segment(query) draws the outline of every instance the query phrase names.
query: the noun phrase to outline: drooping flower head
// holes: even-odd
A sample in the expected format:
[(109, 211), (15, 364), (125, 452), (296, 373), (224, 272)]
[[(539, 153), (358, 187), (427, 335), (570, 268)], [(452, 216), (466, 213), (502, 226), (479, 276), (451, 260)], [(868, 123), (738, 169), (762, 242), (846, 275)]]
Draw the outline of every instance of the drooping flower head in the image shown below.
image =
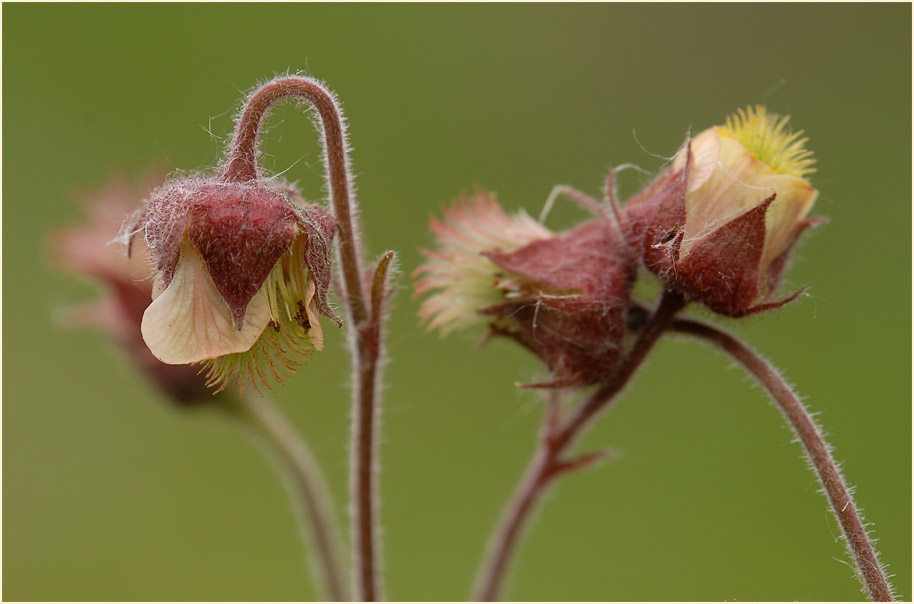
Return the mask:
[[(50, 254), (52, 263), (63, 270), (86, 277), (103, 286), (102, 296), (97, 300), (68, 311), (65, 318), (67, 326), (98, 325), (143, 373), (173, 401), (185, 405), (211, 401), (212, 397), (197, 367), (168, 365), (155, 358), (142, 339), (140, 328), (143, 315), (152, 298), (151, 269), (140, 249), (128, 259), (125, 247), (111, 243), (125, 217), (133, 213), (143, 197), (150, 192), (159, 178), (148, 176), (141, 187), (134, 187), (122, 178), (115, 179), (102, 190), (85, 195), (82, 204), (87, 220), (84, 224), (51, 233)], [(145, 249), (145, 244), (140, 240), (136, 245)]]
[(641, 253), (646, 266), (661, 277), (666, 285), (724, 315), (739, 317), (782, 305), (800, 293), (780, 301), (771, 302), (785, 270), (790, 253), (801, 233), (821, 220), (807, 217), (818, 194), (805, 177), (814, 172), (812, 153), (806, 149), (802, 131), (790, 132), (787, 128), (788, 118), (768, 113), (763, 106), (738, 111), (721, 126), (712, 127), (688, 141), (667, 169), (644, 191), (629, 201), (625, 210), (631, 240)]
[(156, 266), (153, 301), (143, 316), (142, 335), (155, 357), (168, 364), (206, 363), (210, 386), (240, 385), (247, 376), (269, 387), (269, 377), (281, 382), (283, 373), (292, 370), (323, 344), (319, 313), (337, 320), (326, 298), (331, 277), (330, 248), (335, 228), (333, 218), (318, 206), (306, 204), (291, 186), (260, 177), (233, 183), (215, 177), (191, 176), (172, 180), (153, 192), (145, 207), (130, 224), (128, 240), (141, 233)]
[(553, 380), (531, 386), (556, 387), (594, 384), (609, 377), (620, 356), (629, 291), (634, 274), (632, 259), (616, 227), (603, 218), (589, 221), (564, 234), (555, 234), (522, 212), (508, 217), (492, 195), (480, 192), (471, 198), (465, 197), (453, 207), (444, 210), (444, 222), (432, 221), (431, 228), (438, 240), (438, 250), (424, 252), (430, 260), (414, 271), (416, 295), (435, 291), (421, 306), (419, 315), (429, 328), (438, 328), (443, 335), (457, 328), (487, 321), (492, 335), (510, 337), (541, 358), (555, 375)]

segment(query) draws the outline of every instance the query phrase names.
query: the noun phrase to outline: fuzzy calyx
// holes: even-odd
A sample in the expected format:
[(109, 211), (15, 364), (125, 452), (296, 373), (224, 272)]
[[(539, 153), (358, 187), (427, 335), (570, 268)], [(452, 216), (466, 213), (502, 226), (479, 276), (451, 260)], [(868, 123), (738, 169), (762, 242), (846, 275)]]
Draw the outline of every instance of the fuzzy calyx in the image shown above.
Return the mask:
[(496, 319), (490, 328), (492, 334), (510, 337), (542, 358), (555, 375), (555, 380), (534, 385), (540, 387), (563, 387), (595, 384), (609, 378), (621, 357), (621, 345), (625, 332), (625, 313), (634, 276), (634, 262), (614, 228), (606, 220), (593, 220), (565, 234), (544, 240), (536, 241), (511, 252), (490, 251), (483, 254), (500, 267), (516, 275), (518, 300), (492, 305), (479, 312)]

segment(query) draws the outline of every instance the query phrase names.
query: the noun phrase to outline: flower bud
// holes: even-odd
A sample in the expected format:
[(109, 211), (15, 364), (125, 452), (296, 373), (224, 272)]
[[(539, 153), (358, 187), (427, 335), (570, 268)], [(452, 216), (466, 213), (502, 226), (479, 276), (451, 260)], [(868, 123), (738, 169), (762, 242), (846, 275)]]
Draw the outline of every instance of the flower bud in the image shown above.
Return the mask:
[(429, 328), (439, 328), (443, 335), (453, 328), (488, 321), (491, 335), (510, 337), (541, 358), (555, 375), (552, 381), (530, 385), (538, 388), (591, 385), (609, 377), (620, 357), (620, 345), (625, 332), (624, 318), (634, 273), (633, 264), (618, 230), (605, 219), (591, 220), (566, 233), (556, 235), (523, 213), (508, 218), (493, 197), (479, 192), (473, 199), (462, 199), (459, 205), (444, 211), (445, 222), (433, 221), (431, 227), (439, 241), (439, 250), (424, 252), (431, 260), (413, 273), (422, 276), (415, 284), (416, 295), (435, 289), (439, 290), (422, 304), (419, 315)]
[(710, 128), (688, 141), (672, 163), (648, 188), (630, 201), (625, 209), (630, 239), (641, 253), (646, 266), (661, 277), (666, 285), (722, 314), (736, 318), (779, 306), (795, 298), (800, 292), (783, 300), (771, 302), (797, 239), (806, 228), (818, 224), (822, 219), (806, 218), (818, 194), (805, 178), (814, 171), (812, 153), (806, 149), (802, 131), (792, 133), (785, 129), (789, 118), (767, 113), (764, 106), (742, 110), (728, 118), (725, 125)]
[(169, 364), (206, 363), (210, 385), (239, 385), (245, 375), (268, 386), (267, 376), (283, 381), (277, 365), (291, 371), (323, 344), (319, 313), (337, 320), (326, 300), (330, 277), (330, 245), (335, 229), (334, 219), (317, 206), (305, 205), (293, 188), (260, 178), (243, 182), (224, 182), (214, 178), (191, 176), (170, 182), (155, 191), (133, 222), (132, 236), (141, 230), (157, 270), (152, 300), (143, 317), (141, 334), (157, 359)]

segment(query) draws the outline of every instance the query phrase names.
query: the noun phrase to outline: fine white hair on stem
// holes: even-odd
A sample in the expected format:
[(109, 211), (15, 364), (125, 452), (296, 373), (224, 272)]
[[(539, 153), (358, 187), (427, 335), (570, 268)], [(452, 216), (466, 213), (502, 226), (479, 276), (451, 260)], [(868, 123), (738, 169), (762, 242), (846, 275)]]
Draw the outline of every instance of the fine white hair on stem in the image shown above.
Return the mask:
[(741, 364), (764, 386), (802, 445), (807, 464), (813, 471), (840, 525), (847, 549), (853, 561), (864, 592), (871, 599), (881, 601), (894, 601), (894, 594), (871, 536), (871, 525), (864, 521), (862, 511), (853, 501), (854, 489), (848, 486), (839, 465), (835, 462), (832, 446), (826, 442), (819, 423), (776, 369), (762, 356), (733, 336), (709, 324), (692, 320), (676, 320), (672, 326), (673, 330), (693, 335), (717, 346)]

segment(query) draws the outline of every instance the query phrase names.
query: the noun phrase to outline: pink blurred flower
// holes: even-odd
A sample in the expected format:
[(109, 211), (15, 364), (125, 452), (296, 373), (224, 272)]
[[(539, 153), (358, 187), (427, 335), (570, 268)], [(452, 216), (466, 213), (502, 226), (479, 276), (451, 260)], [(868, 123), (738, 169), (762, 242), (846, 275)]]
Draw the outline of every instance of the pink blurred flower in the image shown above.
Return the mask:
[(101, 328), (150, 381), (178, 403), (191, 404), (212, 400), (212, 396), (205, 386), (205, 379), (199, 375), (199, 367), (167, 365), (156, 359), (144, 342), (140, 330), (143, 314), (152, 300), (152, 270), (142, 253), (136, 253), (129, 259), (124, 246), (112, 241), (116, 237), (124, 219), (136, 210), (144, 196), (150, 192), (158, 180), (150, 175), (145, 176), (141, 185), (133, 186), (121, 177), (112, 179), (103, 189), (82, 196), (81, 203), (86, 219), (83, 224), (59, 230), (51, 234), (49, 241), (51, 262), (58, 268), (87, 278), (101, 286), (102, 294), (97, 300), (69, 310), (64, 318), (68, 326), (94, 325)]

